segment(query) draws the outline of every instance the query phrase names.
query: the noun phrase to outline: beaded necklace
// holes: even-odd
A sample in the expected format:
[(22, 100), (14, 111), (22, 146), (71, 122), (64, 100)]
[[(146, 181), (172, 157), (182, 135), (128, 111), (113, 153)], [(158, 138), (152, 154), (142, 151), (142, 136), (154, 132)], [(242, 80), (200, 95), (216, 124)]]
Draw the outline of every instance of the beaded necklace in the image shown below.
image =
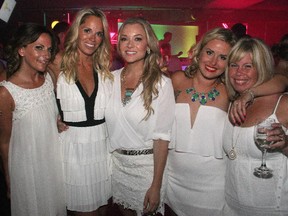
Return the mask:
[(132, 95), (137, 88), (140, 84), (142, 81), (142, 80), (140, 77), (135, 87), (133, 88), (127, 88), (126, 85), (126, 68), (124, 68), (121, 73), (121, 84), (124, 88), (125, 90), (124, 99), (123, 97), (122, 102), (123, 106), (126, 106), (131, 100)]
[(216, 97), (220, 95), (220, 93), (216, 88), (219, 83), (217, 83), (210, 91), (206, 92), (201, 92), (201, 93), (196, 91), (195, 87), (193, 87), (186, 89), (186, 93), (189, 94), (193, 93), (192, 94), (191, 99), (192, 102), (199, 101), (201, 105), (205, 105), (207, 103), (207, 99), (214, 101), (216, 100)]

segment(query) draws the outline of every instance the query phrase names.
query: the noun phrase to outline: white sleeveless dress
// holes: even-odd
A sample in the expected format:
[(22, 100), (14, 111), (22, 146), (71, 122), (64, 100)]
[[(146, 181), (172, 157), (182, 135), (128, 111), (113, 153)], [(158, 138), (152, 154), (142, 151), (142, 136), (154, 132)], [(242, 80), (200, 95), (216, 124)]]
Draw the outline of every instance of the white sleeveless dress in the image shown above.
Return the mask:
[(190, 112), (189, 104), (183, 103), (176, 103), (176, 130), (175, 149), (170, 149), (168, 157), (168, 175), (167, 198), (166, 202), (173, 211), (179, 216), (212, 216), (221, 215), (225, 204), (224, 193), (224, 184), (226, 163), (222, 145), (222, 137), (225, 118), (228, 114), (221, 109), (211, 106), (200, 106), (193, 126), (191, 129)]
[[(225, 215), (230, 216), (288, 216), (288, 164), (286, 156), (279, 152), (267, 153), (266, 165), (273, 170), (273, 177), (269, 179), (261, 179), (253, 176), (254, 168), (260, 166), (262, 154), (256, 145), (253, 138), (254, 126), (244, 128), (235, 126), (234, 128), (227, 118), (225, 123), (224, 144), (224, 150), (228, 153), (232, 147), (232, 140), (234, 140), (235, 149), (237, 156), (235, 160), (229, 160), (228, 158), (227, 164), (225, 188), (225, 196), (227, 203), (227, 207), (225, 207)], [(270, 118), (274, 118), (276, 122), (279, 122), (275, 114), (280, 99), (279, 99)]]
[(66, 211), (61, 153), (61, 148), (56, 124), (57, 114), (57, 110), (52, 80), (49, 74), (47, 74), (44, 84), (38, 88), (32, 89), (25, 89), (6, 81), (1, 84), (10, 92), (15, 102), (15, 109), (13, 113), (12, 131), (9, 149), (9, 169), (11, 188), (11, 206), (12, 216), (34, 216), (38, 215), (45, 216), (61, 216), (66, 215)]
[[(85, 126), (81, 125), (82, 123), (100, 120), (104, 120), (104, 112), (109, 95), (111, 84), (110, 85), (107, 78), (106, 83), (99, 74), (98, 83), (95, 76), (95, 88), (93, 93), (89, 98), (84, 91), (80, 83), (67, 83), (63, 74), (60, 74), (57, 83), (57, 98), (60, 103), (63, 121), (69, 122), (76, 125), (80, 124), (80, 126), (69, 126), (69, 129), (60, 134), (60, 139), (63, 144), (64, 169), (64, 173), (66, 193), (67, 209), (74, 211), (85, 212), (89, 212), (97, 209), (101, 206), (107, 204), (107, 200), (112, 196), (111, 191), (111, 166), (110, 162), (111, 158), (107, 148), (107, 128), (105, 122), (97, 125)], [(88, 113), (92, 114), (89, 117)]]

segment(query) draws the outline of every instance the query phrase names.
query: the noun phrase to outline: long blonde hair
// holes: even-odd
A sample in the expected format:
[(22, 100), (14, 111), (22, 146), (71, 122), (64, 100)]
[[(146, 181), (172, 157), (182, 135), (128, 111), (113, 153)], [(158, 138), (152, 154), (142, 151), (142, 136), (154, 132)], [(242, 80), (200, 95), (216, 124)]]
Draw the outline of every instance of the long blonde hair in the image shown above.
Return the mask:
[(74, 21), (68, 31), (66, 36), (64, 45), (65, 49), (61, 66), (61, 70), (64, 74), (67, 82), (75, 82), (77, 79), (77, 64), (79, 57), (77, 43), (79, 31), (79, 26), (84, 23), (88, 16), (95, 16), (100, 18), (102, 22), (104, 31), (103, 38), (102, 42), (98, 48), (94, 53), (92, 57), (93, 59), (93, 67), (94, 71), (96, 71), (105, 78), (113, 79), (113, 76), (109, 70), (111, 61), (111, 45), (108, 24), (105, 14), (99, 9), (84, 8), (78, 12)]
[(153, 100), (158, 96), (159, 92), (157, 86), (161, 81), (162, 73), (159, 65), (159, 61), (161, 57), (158, 44), (158, 40), (149, 22), (142, 18), (136, 17), (131, 17), (124, 21), (122, 25), (119, 30), (118, 39), (117, 50), (120, 55), (119, 45), (119, 41), (121, 33), (124, 27), (128, 24), (140, 24), (143, 28), (146, 34), (148, 45), (150, 52), (147, 52), (144, 61), (144, 68), (142, 76), (143, 90), (141, 94), (144, 102), (144, 108), (148, 111), (144, 119), (147, 120), (150, 115), (154, 113), (154, 111), (151, 105)]

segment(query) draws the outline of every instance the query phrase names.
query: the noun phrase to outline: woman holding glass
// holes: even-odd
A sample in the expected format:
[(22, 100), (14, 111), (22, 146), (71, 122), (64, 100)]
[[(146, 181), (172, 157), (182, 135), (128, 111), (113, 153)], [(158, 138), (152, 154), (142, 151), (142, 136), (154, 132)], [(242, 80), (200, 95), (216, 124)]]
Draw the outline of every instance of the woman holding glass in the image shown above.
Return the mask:
[[(246, 111), (246, 115), (244, 123), (239, 126), (235, 126), (227, 120), (224, 129), (224, 149), (229, 159), (227, 163), (225, 185), (225, 197), (227, 204), (225, 211), (225, 215), (255, 215), (267, 216), (278, 215), (288, 215), (288, 200), (287, 157), (283, 152), (287, 138), (284, 131), (287, 131), (288, 123), (288, 94), (273, 94), (256, 98)], [(228, 67), (226, 71), (226, 83), (230, 99), (234, 100), (238, 95), (248, 91), (253, 88), (272, 78), (274, 71), (274, 67), (273, 58), (269, 49), (260, 39), (246, 38), (240, 40), (232, 49), (228, 58)], [(265, 129), (267, 140), (272, 143), (268, 147), (268, 152), (266, 156), (267, 166), (271, 171), (271, 175), (257, 174), (257, 169), (260, 166), (262, 158), (262, 151), (265, 152), (261, 146), (257, 145), (254, 139), (254, 132), (257, 124), (268, 118), (275, 121), (271, 127), (275, 130)]]

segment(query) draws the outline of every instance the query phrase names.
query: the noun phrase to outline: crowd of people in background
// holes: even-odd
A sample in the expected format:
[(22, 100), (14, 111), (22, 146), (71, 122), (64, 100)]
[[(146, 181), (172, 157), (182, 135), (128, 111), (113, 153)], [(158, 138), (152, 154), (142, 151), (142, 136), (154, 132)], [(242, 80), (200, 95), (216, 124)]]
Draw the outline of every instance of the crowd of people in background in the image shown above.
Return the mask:
[[(283, 36), (277, 45), (270, 48), (264, 41), (247, 34), (246, 26), (240, 22), (228, 29), (218, 27), (207, 31), (188, 52), (189, 66), (183, 71), (179, 57), (182, 52), (173, 55), (171, 47), (172, 32), (165, 32), (163, 40), (157, 38), (149, 22), (142, 17), (132, 17), (125, 20), (119, 29), (117, 44), (113, 47), (110, 42), (109, 27), (105, 13), (99, 9), (83, 8), (77, 14), (72, 23), (60, 22), (52, 29), (33, 23), (25, 23), (18, 27), (8, 42), (0, 45), (0, 171), (2, 184), (1, 191), (5, 191), (7, 198), (1, 197), (1, 203), (11, 207), (11, 216), (43, 215), (56, 216), (110, 216), (114, 215), (133, 216), (232, 216), (257, 215), (265, 216), (288, 215), (288, 95), (284, 93), (288, 86), (288, 34)], [(264, 150), (255, 144), (255, 126), (267, 118), (273, 119), (274, 123), (262, 134), (270, 145)], [(254, 168), (262, 163), (261, 174)], [(267, 167), (274, 171), (268, 174)]]

